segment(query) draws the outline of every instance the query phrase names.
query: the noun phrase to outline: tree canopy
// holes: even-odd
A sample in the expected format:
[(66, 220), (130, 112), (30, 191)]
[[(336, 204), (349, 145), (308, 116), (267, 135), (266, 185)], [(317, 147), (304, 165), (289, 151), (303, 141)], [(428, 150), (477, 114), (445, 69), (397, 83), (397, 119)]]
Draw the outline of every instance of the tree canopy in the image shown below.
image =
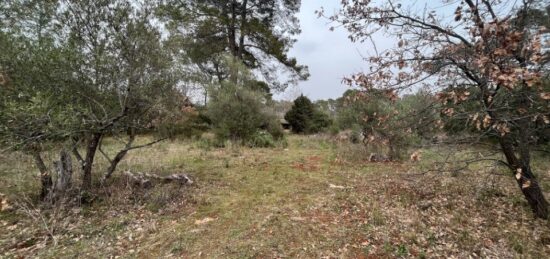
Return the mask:
[(296, 59), (288, 56), (288, 52), (295, 41), (292, 37), (300, 33), (299, 22), (295, 14), (299, 11), (301, 1), (297, 0), (288, 1), (276, 0), (263, 1), (257, 0), (233, 0), (183, 1), (167, 1), (162, 12), (168, 20), (168, 26), (176, 41), (180, 43), (183, 51), (193, 63), (197, 65), (201, 71), (217, 77), (219, 81), (231, 78), (232, 74), (229, 67), (223, 65), (223, 55), (230, 55), (258, 73), (262, 75), (262, 80), (273, 89), (284, 90), (288, 84), (307, 79), (309, 75), (306, 66), (299, 65)]

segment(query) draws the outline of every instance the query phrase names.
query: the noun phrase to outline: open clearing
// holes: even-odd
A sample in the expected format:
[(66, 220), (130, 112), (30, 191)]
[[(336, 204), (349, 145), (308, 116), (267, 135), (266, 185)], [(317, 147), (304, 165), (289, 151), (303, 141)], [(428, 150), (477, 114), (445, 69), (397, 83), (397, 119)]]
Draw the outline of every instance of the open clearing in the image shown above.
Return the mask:
[[(0, 156), (0, 192), (16, 195), (9, 197), (9, 202), (18, 209), (1, 213), (0, 258), (35, 256), (43, 258), (77, 257), (100, 258), (119, 257), (128, 258), (348, 258), (440, 257), (545, 258), (550, 254), (550, 230), (548, 222), (534, 219), (511, 176), (504, 174), (505, 170), (491, 172), (480, 167), (457, 174), (445, 173), (422, 173), (430, 159), (435, 159), (438, 150), (426, 151), (421, 163), (350, 163), (341, 148), (322, 137), (288, 136), (289, 147), (258, 149), (230, 147), (224, 149), (202, 148), (199, 142), (183, 141), (166, 142), (130, 154), (121, 164), (114, 182), (101, 190), (93, 204), (64, 210), (56, 209), (38, 213), (29, 203), (25, 211), (14, 203), (36, 192), (38, 181), (37, 170), (26, 166), (33, 165), (25, 155), (13, 154)], [(188, 172), (195, 182), (192, 186), (163, 185), (149, 190), (134, 190), (126, 184), (120, 172), (129, 169), (135, 172), (149, 172), (161, 174)], [(541, 158), (534, 164), (544, 190), (550, 190), (550, 165)]]

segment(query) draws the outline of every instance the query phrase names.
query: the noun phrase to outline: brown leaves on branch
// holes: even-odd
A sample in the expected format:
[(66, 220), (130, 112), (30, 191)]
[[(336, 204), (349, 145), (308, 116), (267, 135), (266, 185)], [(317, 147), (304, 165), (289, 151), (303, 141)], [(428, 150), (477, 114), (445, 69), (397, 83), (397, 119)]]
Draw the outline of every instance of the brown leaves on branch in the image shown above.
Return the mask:
[(449, 91), (444, 91), (438, 92), (435, 96), (438, 101), (443, 104), (446, 104), (451, 103), (456, 105), (468, 100), (470, 96), (471, 95), (469, 91), (464, 90), (460, 91), (456, 90), (453, 90)]
[[(341, 11), (327, 18), (348, 29), (351, 37), (357, 40), (363, 40), (381, 32), (396, 39), (394, 47), (366, 58), (370, 64), (369, 72), (356, 74), (344, 80), (345, 84), (362, 88), (369, 92), (373, 89), (381, 89), (389, 100), (395, 101), (401, 92), (419, 86), (428, 87), (440, 103), (441, 113), (447, 116), (453, 116), (459, 112), (455, 106), (479, 100), (478, 110), (468, 111), (470, 120), (477, 129), (492, 129), (499, 135), (504, 135), (513, 130), (507, 122), (516, 120), (512, 116), (532, 118), (541, 112), (534, 109), (517, 107), (510, 109), (503, 100), (494, 101), (498, 92), (503, 92), (512, 99), (523, 88), (528, 88), (543, 100), (550, 100), (550, 94), (537, 87), (544, 73), (541, 63), (544, 57), (540, 34), (548, 32), (542, 28), (535, 30), (518, 26), (516, 20), (521, 13), (516, 10), (500, 15), (493, 10), (502, 10), (503, 2), (489, 2), (478, 5), (471, 5), (466, 2), (455, 3), (454, 21), (450, 21), (439, 15), (439, 10), (427, 10), (422, 14), (409, 11), (414, 9), (387, 1), (378, 2), (370, 1), (343, 0)], [(456, 90), (459, 85), (466, 85), (484, 93), (482, 98), (472, 96), (470, 89)], [(491, 110), (501, 110), (514, 111), (503, 115), (493, 116), (487, 114), (487, 105), (491, 106)], [(518, 4), (518, 8), (530, 8), (526, 5)], [(503, 110), (492, 105), (504, 105)], [(379, 122), (386, 121), (382, 117)]]

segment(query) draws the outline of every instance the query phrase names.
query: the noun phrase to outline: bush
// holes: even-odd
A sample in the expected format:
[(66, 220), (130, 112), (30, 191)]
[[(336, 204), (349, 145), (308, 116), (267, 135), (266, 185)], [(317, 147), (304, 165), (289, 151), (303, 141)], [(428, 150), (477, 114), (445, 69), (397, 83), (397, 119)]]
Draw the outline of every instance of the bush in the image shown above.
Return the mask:
[(337, 118), (340, 129), (349, 129), (350, 133), (349, 138), (352, 143), (359, 143), (364, 142), (369, 150), (376, 154), (386, 157), (390, 160), (399, 160), (403, 158), (409, 147), (419, 143), (422, 135), (428, 138), (432, 133), (424, 128), (418, 127), (411, 127), (408, 125), (416, 125), (412, 122), (425, 121), (433, 121), (435, 115), (431, 112), (422, 112), (427, 104), (430, 97), (421, 94), (406, 96), (393, 100), (383, 91), (377, 91), (374, 90), (362, 93), (355, 91), (346, 92)]
[(257, 147), (262, 148), (275, 147), (275, 142), (274, 138), (269, 132), (263, 131), (257, 131), (248, 142), (248, 146), (251, 147)]
[(266, 117), (266, 121), (262, 128), (264, 130), (271, 134), (274, 139), (278, 141), (279, 140), (283, 139), (285, 134), (282, 126), (279, 120), (275, 114), (271, 109), (266, 110), (268, 111), (264, 111), (264, 113)]
[[(277, 118), (266, 104), (265, 93), (257, 90), (250, 89), (245, 86), (239, 86), (229, 83), (224, 83), (222, 87), (213, 91), (212, 99), (208, 105), (208, 116), (212, 122), (213, 130), (219, 140), (230, 140), (237, 144), (248, 144), (253, 143), (253, 146), (274, 146), (271, 143), (284, 137), (284, 132)], [(265, 136), (269, 134), (269, 140)]]
[(332, 124), (328, 129), (328, 130), (330, 134), (330, 135), (334, 136), (338, 135), (338, 134), (340, 131), (340, 129), (337, 124)]

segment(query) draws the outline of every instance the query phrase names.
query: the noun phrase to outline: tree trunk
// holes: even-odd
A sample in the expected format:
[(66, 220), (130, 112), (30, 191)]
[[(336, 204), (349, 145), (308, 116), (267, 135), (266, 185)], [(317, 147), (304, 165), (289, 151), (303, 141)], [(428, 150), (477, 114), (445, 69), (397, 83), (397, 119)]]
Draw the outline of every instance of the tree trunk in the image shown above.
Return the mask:
[(241, 6), (241, 14), (240, 30), (239, 43), (237, 57), (241, 60), (243, 60), (244, 48), (244, 41), (246, 34), (245, 29), (246, 31), (247, 24), (246, 26), (247, 20), (247, 8), (248, 0), (244, 0)]
[(388, 139), (388, 149), (389, 147), (388, 157), (389, 161), (395, 161), (400, 160), (400, 158), (395, 146), (394, 141), (393, 141), (390, 139)]
[(33, 152), (33, 157), (38, 168), (40, 173), (41, 183), (41, 187), (40, 198), (41, 200), (45, 200), (49, 195), (51, 191), (53, 183), (52, 180), (51, 176), (39, 152)]
[(53, 162), (56, 168), (57, 174), (57, 178), (56, 183), (54, 188), (55, 192), (55, 196), (63, 195), (71, 186), (72, 177), (73, 171), (71, 158), (69, 154), (64, 150), (60, 154), (60, 160)]
[(230, 20), (228, 29), (228, 43), (230, 50), (231, 53), (233, 57), (237, 58), (238, 52), (238, 47), (236, 44), (236, 26), (237, 12), (236, 8), (238, 3), (234, 0), (232, 0), (230, 4), (230, 9), (229, 18)]
[(549, 219), (548, 207), (548, 203), (544, 196), (544, 195), (536, 178), (532, 172), (530, 167), (523, 167), (520, 174), (520, 172), (516, 172), (516, 176), (517, 182), (530, 206), (531, 209), (536, 217), (544, 219)]
[(119, 163), (124, 157), (127, 153), (129, 151), (125, 149), (125, 150), (120, 151), (110, 163), (110, 165), (104, 177), (103, 176), (103, 181), (104, 181), (110, 178), (116, 169), (116, 168)]
[(92, 168), (94, 159), (102, 134), (100, 133), (93, 133), (91, 137), (88, 142), (86, 149), (86, 156), (82, 164), (82, 190), (86, 191), (91, 189), (92, 183)]
[[(240, 59), (238, 56), (239, 48), (236, 41), (236, 33), (237, 27), (236, 29), (237, 11), (237, 2), (234, 0), (230, 4), (230, 10), (229, 17), (230, 21), (227, 29), (228, 37), (228, 43), (230, 50), (230, 52), (233, 58), (232, 63), (240, 61)], [(238, 69), (235, 64), (231, 64), (230, 69), (229, 81), (237, 85), (238, 81)]]
[[(523, 154), (518, 158), (515, 153), (515, 149), (511, 142), (504, 138), (500, 138), (500, 144), (509, 165), (515, 175), (516, 181), (535, 216), (539, 218), (546, 219), (549, 217), (548, 210), (548, 203), (536, 178), (531, 169), (528, 154)], [(521, 154), (529, 151), (526, 150), (522, 150)]]

